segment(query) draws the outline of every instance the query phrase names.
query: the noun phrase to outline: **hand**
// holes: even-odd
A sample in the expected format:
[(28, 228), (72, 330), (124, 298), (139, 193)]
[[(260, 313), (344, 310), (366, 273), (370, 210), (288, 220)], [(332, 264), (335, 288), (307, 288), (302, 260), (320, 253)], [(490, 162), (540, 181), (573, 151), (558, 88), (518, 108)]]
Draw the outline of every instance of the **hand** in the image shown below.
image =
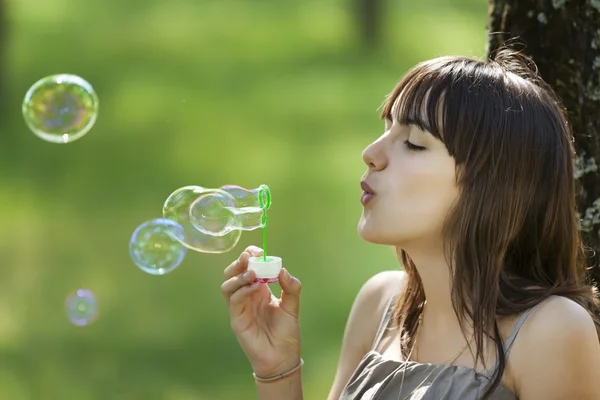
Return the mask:
[(282, 291), (280, 300), (274, 295), (267, 284), (253, 283), (256, 278), (255, 272), (247, 270), (249, 257), (263, 255), (262, 249), (251, 246), (241, 253), (239, 258), (227, 267), (224, 272), (226, 281), (222, 285), (221, 290), (229, 309), (232, 329), (242, 349), (248, 358), (256, 375), (265, 378), (271, 377), (290, 370), (300, 362), (299, 298), (301, 290), (301, 284), (299, 280), (291, 276), (284, 267), (280, 272), (279, 281)]

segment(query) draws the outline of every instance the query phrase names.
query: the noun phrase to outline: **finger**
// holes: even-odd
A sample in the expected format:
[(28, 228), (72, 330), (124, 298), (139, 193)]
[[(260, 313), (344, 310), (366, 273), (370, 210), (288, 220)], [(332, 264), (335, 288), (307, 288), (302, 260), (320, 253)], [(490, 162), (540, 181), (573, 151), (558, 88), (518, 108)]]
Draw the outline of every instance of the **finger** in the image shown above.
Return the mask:
[(240, 255), (237, 260), (233, 262), (225, 268), (224, 273), (225, 279), (229, 279), (233, 277), (246, 271), (248, 264), (248, 260), (250, 256), (257, 256), (262, 255), (263, 251), (259, 248), (255, 246), (248, 246)]
[(252, 246), (248, 246), (245, 250), (245, 252), (249, 253), (252, 256), (261, 256), (263, 253), (263, 249), (257, 246), (251, 245)]
[(282, 291), (280, 307), (289, 314), (297, 318), (299, 315), (300, 297), (302, 286), (300, 281), (298, 278), (294, 277), (283, 267), (279, 275), (279, 281)]
[(267, 285), (256, 282), (250, 283), (252, 284), (242, 286), (238, 290), (234, 292), (230, 298), (230, 302), (229, 306), (230, 312), (230, 316), (234, 318), (244, 312), (244, 308), (248, 306), (247, 301), (250, 295), (258, 291), (264, 291), (266, 295), (270, 295), (270, 290)]
[(248, 264), (249, 254), (246, 252), (242, 252), (238, 259), (234, 261), (228, 266), (224, 269), (224, 275), (226, 280), (230, 279), (242, 273), (246, 272)]
[(239, 274), (227, 280), (222, 284), (221, 289), (222, 294), (228, 306), (230, 305), (230, 300), (232, 295), (243, 286), (248, 285), (252, 283), (256, 280), (256, 276), (255, 271), (248, 271), (242, 274)]

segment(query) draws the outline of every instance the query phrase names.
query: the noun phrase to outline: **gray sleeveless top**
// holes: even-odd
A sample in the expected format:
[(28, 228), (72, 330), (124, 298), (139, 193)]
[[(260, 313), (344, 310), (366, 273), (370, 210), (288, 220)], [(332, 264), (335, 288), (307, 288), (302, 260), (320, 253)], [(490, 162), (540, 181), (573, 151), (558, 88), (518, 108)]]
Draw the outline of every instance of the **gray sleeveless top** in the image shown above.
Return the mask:
[[(374, 350), (377, 346), (392, 317), (394, 307), (392, 298), (388, 304), (371, 349), (362, 359), (342, 394), (339, 400), (476, 400), (482, 395), (495, 367), (495, 362), (486, 372), (478, 372), (471, 368), (463, 366), (422, 363), (411, 361), (399, 361), (387, 359)], [(518, 320), (504, 344), (505, 353), (507, 357), (518, 332), (528, 315), (533, 311), (534, 307), (524, 312)], [(516, 395), (501, 383), (488, 400), (518, 400)], [(402, 377), (404, 368), (404, 381), (402, 385)], [(402, 393), (398, 392), (402, 386)]]

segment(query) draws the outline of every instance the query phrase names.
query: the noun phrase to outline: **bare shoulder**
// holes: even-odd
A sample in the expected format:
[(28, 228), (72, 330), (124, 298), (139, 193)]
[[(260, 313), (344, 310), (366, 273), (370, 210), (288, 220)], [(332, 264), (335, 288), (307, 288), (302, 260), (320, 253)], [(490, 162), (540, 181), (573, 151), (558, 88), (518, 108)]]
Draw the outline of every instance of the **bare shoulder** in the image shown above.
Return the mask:
[(356, 299), (357, 305), (361, 305), (361, 303), (368, 303), (370, 309), (369, 312), (374, 312), (372, 307), (376, 304), (383, 308), (379, 309), (383, 313), (384, 309), (391, 297), (401, 294), (405, 286), (407, 278), (405, 272), (400, 270), (390, 270), (378, 273), (367, 280), (360, 290)]
[(574, 301), (561, 296), (553, 296), (538, 306), (525, 323), (515, 343), (515, 354), (511, 355), (514, 369), (515, 387), (521, 400), (538, 399), (552, 399), (575, 398), (585, 400), (600, 399), (595, 383), (600, 379), (600, 343), (593, 318), (586, 309)]
[[(582, 328), (586, 327), (596, 334), (593, 320), (590, 314), (584, 307), (572, 300), (561, 296), (552, 296), (537, 307), (531, 317), (530, 330), (536, 330), (541, 331), (546, 328), (556, 328), (559, 333), (571, 334), (582, 331)], [(553, 335), (546, 335), (552, 338)]]
[(598, 337), (593, 319), (589, 312), (583, 307), (574, 301), (561, 296), (553, 296), (539, 305), (529, 318), (523, 333), (530, 344), (535, 346), (563, 344), (569, 346), (573, 345), (568, 343), (575, 339), (592, 339), (598, 343)]
[(406, 274), (401, 270), (381, 272), (371, 277), (363, 284), (356, 297), (350, 311), (343, 338), (341, 352), (335, 377), (328, 399), (338, 399), (359, 363), (368, 352), (374, 339), (382, 317), (391, 298), (401, 293), (404, 289), (406, 282)]
[(364, 345), (368, 347), (374, 338), (380, 322), (392, 297), (400, 295), (404, 289), (406, 282), (406, 272), (398, 270), (392, 270), (378, 273), (367, 280), (360, 290), (353, 304), (351, 315), (352, 320), (359, 322), (360, 328), (357, 326), (355, 331), (360, 329), (362, 331), (359, 335), (363, 339)]

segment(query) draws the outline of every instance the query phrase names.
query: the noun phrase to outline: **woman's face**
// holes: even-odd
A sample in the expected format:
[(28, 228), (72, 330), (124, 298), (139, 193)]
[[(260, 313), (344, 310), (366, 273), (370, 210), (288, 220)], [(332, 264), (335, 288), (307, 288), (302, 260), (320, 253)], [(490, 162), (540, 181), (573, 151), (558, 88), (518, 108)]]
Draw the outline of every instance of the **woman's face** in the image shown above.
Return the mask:
[[(414, 125), (402, 125), (396, 121), (386, 120), (384, 133), (363, 151), (363, 158), (368, 168), (362, 180), (373, 190), (374, 196), (363, 196), (363, 210), (358, 226), (358, 233), (366, 241), (380, 244), (404, 247), (439, 245), (445, 217), (458, 196), (454, 159), (449, 154), (444, 144), (429, 133), (420, 129)], [(394, 108), (391, 115), (397, 115)]]

